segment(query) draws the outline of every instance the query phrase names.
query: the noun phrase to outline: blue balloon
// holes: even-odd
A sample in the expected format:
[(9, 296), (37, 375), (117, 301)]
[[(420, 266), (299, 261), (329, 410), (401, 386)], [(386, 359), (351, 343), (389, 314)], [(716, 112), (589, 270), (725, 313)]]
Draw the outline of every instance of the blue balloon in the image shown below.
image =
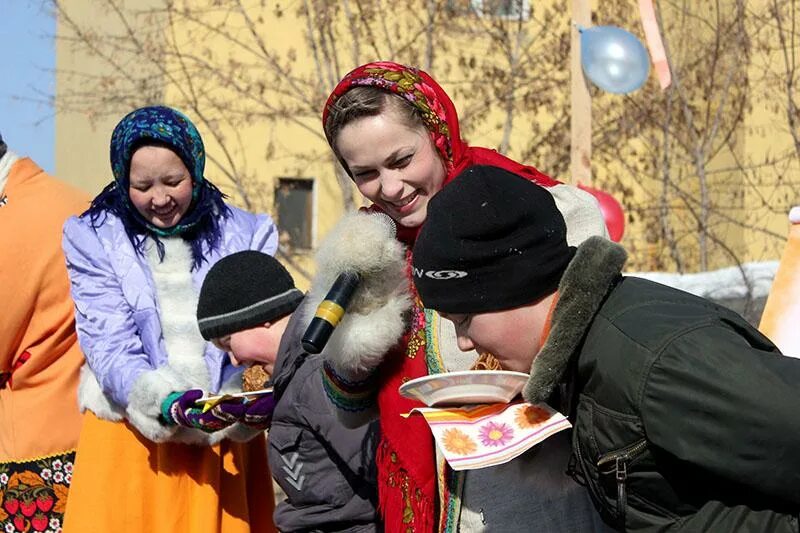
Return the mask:
[(614, 26), (597, 26), (580, 30), (581, 42), (581, 62), (585, 75), (596, 85), (607, 92), (622, 94), (629, 93), (641, 87), (648, 77), (650, 66), (648, 54), (640, 40), (628, 31)]

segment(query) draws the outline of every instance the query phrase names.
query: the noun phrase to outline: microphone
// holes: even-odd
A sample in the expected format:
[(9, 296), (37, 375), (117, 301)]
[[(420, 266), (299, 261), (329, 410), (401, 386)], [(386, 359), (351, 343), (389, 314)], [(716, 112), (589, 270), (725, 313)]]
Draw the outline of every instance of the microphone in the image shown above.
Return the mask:
[(360, 282), (360, 275), (353, 271), (346, 271), (338, 276), (325, 298), (320, 304), (302, 339), (302, 345), (305, 351), (310, 354), (317, 354), (322, 351), (335, 328), (341, 320), (352, 297)]
[[(301, 342), (304, 350), (310, 354), (318, 354), (323, 350), (334, 330), (343, 317), (355, 291), (358, 287), (362, 276), (354, 270), (346, 270), (339, 275), (331, 287), (324, 300), (320, 303), (314, 316), (303, 336)], [(380, 221), (387, 226), (389, 239), (396, 235), (396, 224), (387, 214), (378, 212), (371, 215), (380, 217)]]

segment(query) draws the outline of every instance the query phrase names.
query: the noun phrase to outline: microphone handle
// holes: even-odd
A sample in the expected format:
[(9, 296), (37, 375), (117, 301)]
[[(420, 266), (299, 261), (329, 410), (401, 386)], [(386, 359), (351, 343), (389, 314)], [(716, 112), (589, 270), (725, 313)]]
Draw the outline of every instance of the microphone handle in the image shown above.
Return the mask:
[(339, 275), (323, 301), (318, 307), (314, 317), (306, 330), (301, 342), (305, 351), (310, 354), (318, 354), (323, 350), (335, 328), (341, 320), (350, 301), (360, 281), (359, 273), (347, 271)]

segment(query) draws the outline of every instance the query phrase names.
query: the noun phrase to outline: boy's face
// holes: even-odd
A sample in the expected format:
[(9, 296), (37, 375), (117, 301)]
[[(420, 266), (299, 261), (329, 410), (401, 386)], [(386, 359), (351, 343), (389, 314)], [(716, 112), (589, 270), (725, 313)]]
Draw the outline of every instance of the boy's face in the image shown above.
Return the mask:
[(255, 363), (263, 364), (267, 372), (273, 373), (279, 345), (284, 328), (277, 327), (280, 322), (268, 323), (244, 330), (239, 331), (224, 337), (213, 339), (213, 344), (228, 353), (232, 363), (236, 366), (241, 364), (248, 365)]
[(535, 304), (501, 311), (473, 314), (440, 314), (454, 323), (459, 350), (466, 351), (475, 350), (479, 353), (490, 353), (502, 364), (502, 369), (530, 373), (531, 364), (543, 341), (543, 330), (551, 298), (547, 298)]

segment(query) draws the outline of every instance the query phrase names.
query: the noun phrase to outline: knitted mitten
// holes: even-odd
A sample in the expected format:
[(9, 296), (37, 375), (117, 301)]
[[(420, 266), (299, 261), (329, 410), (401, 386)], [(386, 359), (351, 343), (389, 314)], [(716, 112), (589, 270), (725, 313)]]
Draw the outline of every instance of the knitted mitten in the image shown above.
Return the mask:
[(203, 413), (203, 408), (195, 402), (203, 396), (203, 391), (196, 389), (183, 392), (172, 392), (162, 403), (161, 408), (162, 418), (167, 425), (177, 425), (197, 429), (209, 433), (225, 429), (243, 418), (245, 414), (245, 409), (243, 405), (238, 403), (224, 402), (218, 404)]

